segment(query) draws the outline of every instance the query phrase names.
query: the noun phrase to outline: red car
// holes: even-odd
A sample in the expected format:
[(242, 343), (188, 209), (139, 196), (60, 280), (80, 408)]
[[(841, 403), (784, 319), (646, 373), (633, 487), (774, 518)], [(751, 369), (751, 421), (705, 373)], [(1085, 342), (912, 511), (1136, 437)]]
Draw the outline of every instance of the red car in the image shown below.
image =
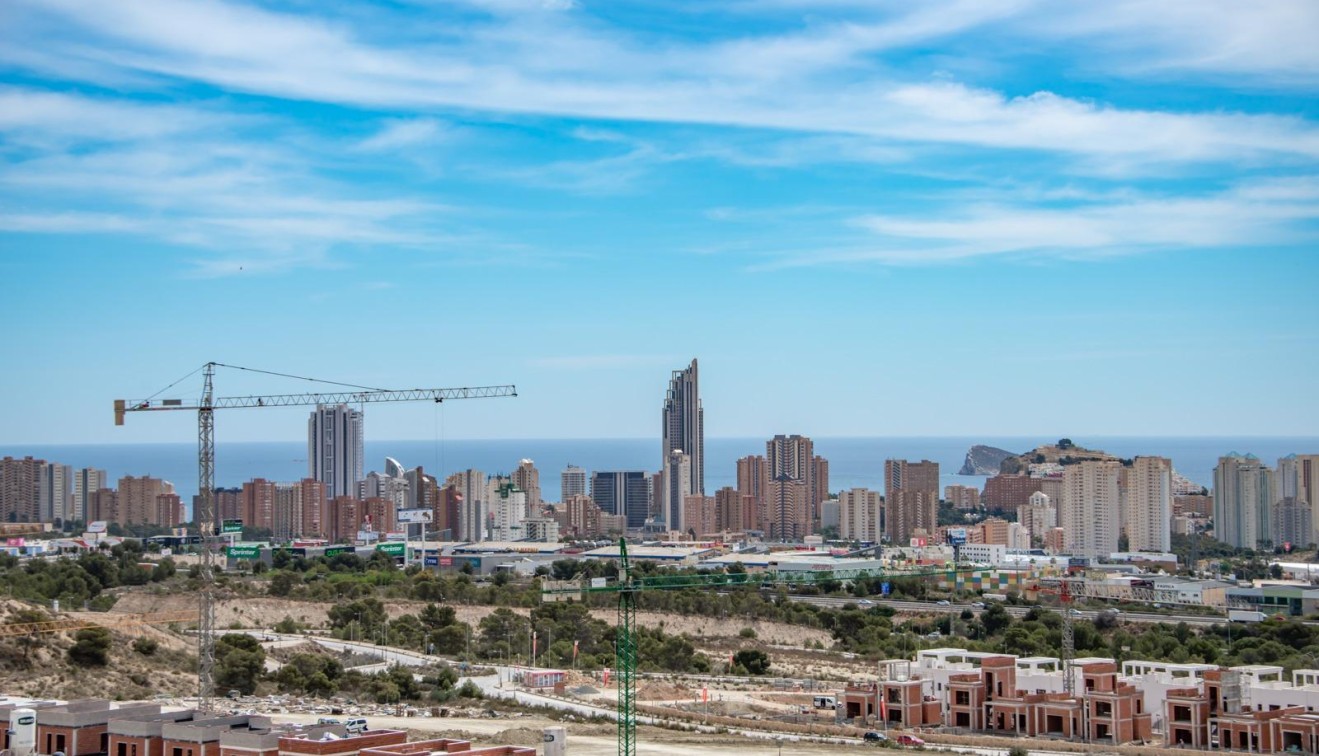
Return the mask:
[(896, 743), (902, 746), (921, 746), (925, 745), (925, 741), (922, 739), (913, 735), (907, 734), (901, 734), (895, 738)]

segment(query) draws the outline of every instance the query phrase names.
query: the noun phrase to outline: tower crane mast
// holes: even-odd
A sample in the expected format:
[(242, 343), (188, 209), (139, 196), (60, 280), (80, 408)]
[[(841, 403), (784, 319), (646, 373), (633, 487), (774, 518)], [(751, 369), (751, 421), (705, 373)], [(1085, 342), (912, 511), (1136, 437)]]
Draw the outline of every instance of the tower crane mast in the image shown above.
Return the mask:
[(178, 399), (114, 400), (115, 425), (124, 425), (127, 412), (196, 411), (198, 415), (198, 503), (194, 516), (202, 535), (200, 566), (201, 576), (199, 596), (198, 635), (198, 709), (208, 712), (212, 710), (214, 693), (215, 639), (215, 562), (214, 547), (219, 528), (214, 502), (214, 474), (215, 460), (214, 409), (260, 408), (352, 403), (415, 401), (441, 402), (452, 399), (517, 397), (516, 387), (512, 385), (454, 388), (391, 390), (363, 388), (346, 392), (280, 394), (259, 396), (214, 397), (214, 368), (223, 367), (327, 383), (333, 382), (209, 362), (200, 368), (203, 375), (203, 389), (199, 401), (190, 404)]

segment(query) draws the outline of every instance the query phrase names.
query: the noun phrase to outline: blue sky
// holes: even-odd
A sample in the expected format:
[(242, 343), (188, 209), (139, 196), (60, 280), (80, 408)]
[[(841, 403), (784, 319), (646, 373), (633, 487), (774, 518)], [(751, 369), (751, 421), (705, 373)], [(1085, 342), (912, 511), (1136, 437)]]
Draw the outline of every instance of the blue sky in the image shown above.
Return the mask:
[[(111, 400), (146, 396), (208, 360), (385, 387), (518, 384), (519, 399), (370, 409), (372, 438), (656, 436), (667, 372), (700, 357), (708, 435), (1302, 435), (1318, 428), (1319, 232), (1319, 4), (1297, 2), (875, 2), (856, 0), (690, 1), (397, 0), (389, 3), (214, 0), (11, 0), (0, 6), (0, 294), (8, 351), (0, 379), (0, 443), (190, 440), (192, 419), (155, 416), (112, 427)], [(225, 440), (297, 439), (306, 431), (301, 410), (226, 415)], [(221, 373), (219, 394), (296, 390), (279, 380)]]

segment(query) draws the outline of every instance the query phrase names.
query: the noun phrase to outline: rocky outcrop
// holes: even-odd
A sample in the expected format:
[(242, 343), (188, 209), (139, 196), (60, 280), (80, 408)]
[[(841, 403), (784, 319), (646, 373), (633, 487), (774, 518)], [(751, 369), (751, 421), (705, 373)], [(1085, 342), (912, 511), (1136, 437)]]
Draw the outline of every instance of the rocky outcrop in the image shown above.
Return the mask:
[(961, 475), (998, 475), (1003, 460), (1017, 456), (1012, 452), (986, 445), (975, 445), (970, 448), (966, 455), (964, 464), (957, 474)]

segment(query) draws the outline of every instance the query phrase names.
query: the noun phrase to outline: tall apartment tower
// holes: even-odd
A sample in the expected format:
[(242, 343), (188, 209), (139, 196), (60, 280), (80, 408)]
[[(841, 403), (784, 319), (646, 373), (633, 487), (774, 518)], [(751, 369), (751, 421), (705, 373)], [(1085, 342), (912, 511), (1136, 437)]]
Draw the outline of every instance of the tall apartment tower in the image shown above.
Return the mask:
[(455, 540), (473, 542), (485, 541), (485, 531), (488, 512), (486, 505), (486, 477), (483, 472), (475, 469), (468, 469), (450, 475), (446, 480), (445, 485), (454, 487), (461, 497), (458, 521), (455, 534)]
[(1272, 471), (1252, 454), (1241, 455), (1234, 452), (1220, 458), (1214, 474), (1214, 528), (1216, 540), (1241, 548), (1258, 548), (1262, 542), (1270, 540), (1273, 529), (1271, 521), (1274, 482)]
[(606, 471), (592, 473), (590, 497), (604, 514), (626, 517), (626, 528), (637, 529), (644, 527), (649, 513), (651, 497), (651, 476), (643, 471)]
[(512, 481), (525, 495), (528, 515), (539, 515), (542, 501), (539, 472), (532, 459), (522, 459), (512, 474)]
[(312, 478), (305, 478), (297, 484), (301, 509), (300, 535), (308, 537), (317, 536), (324, 537), (327, 533), (328, 504), (327, 487), (323, 482)]
[(28, 457), (20, 459), (5, 457), (0, 462), (0, 522), (35, 522), (40, 520), (41, 484), (42, 470), (46, 465), (45, 461)]
[(174, 486), (167, 481), (147, 476), (138, 477), (126, 476), (118, 481), (118, 521), (121, 525), (128, 524), (159, 524), (157, 496), (174, 493)]
[(919, 529), (932, 536), (937, 525), (939, 485), (939, 470), (938, 463), (925, 460), (918, 462), (896, 459), (885, 460), (885, 531), (893, 545), (905, 545)]
[(246, 527), (274, 530), (275, 499), (277, 486), (274, 482), (258, 477), (243, 484), (241, 492), (241, 518)]
[(739, 459), (736, 464), (737, 491), (743, 495), (752, 497), (754, 515), (746, 527), (752, 530), (765, 530), (765, 523), (767, 516), (767, 499), (770, 476), (767, 459), (763, 456), (753, 455)]
[(1296, 462), (1297, 489), (1295, 496), (1296, 500), (1310, 508), (1312, 528), (1311, 543), (1319, 543), (1319, 454), (1297, 455)]
[(1040, 491), (1036, 491), (1030, 495), (1028, 503), (1017, 508), (1017, 521), (1026, 528), (1028, 536), (1032, 544), (1038, 543), (1043, 544), (1044, 540), (1049, 532), (1058, 526), (1057, 509), (1049, 496)]
[(89, 520), (86, 515), (91, 497), (97, 491), (106, 487), (106, 471), (92, 468), (82, 468), (74, 472), (73, 493), (73, 499), (71, 519), (88, 522)]
[(357, 495), (357, 483), (363, 479), (364, 449), (364, 422), (363, 413), (344, 404), (332, 405), (319, 405), (310, 415), (308, 426), (308, 451), (309, 477), (325, 482), (329, 499)]
[(41, 519), (46, 522), (57, 520), (64, 522), (72, 520), (74, 472), (72, 466), (52, 462), (47, 464), (41, 469), (40, 488), (40, 503)]
[(561, 472), (561, 494), (560, 501), (566, 503), (572, 496), (585, 496), (587, 492), (587, 479), (585, 469), (574, 465), (570, 464)]
[(663, 501), (661, 517), (668, 530), (686, 532), (687, 528), (684, 507), (684, 502), (687, 496), (694, 495), (691, 490), (694, 473), (692, 457), (680, 448), (670, 452), (665, 461), (663, 481)]
[(840, 492), (838, 497), (839, 513), (839, 537), (844, 540), (878, 543), (883, 532), (882, 523), (882, 511), (879, 492), (863, 488), (854, 488)]
[(768, 478), (771, 482), (784, 477), (801, 482), (805, 488), (806, 513), (803, 525), (805, 529), (800, 535), (808, 535), (813, 532), (818, 521), (819, 502), (816, 497), (827, 498), (827, 491), (821, 492), (817, 474), (822, 472), (826, 477), (824, 484), (827, 488), (827, 462), (814, 455), (813, 441), (808, 437), (797, 435), (776, 435), (766, 443), (766, 461)]
[(1120, 482), (1122, 464), (1114, 460), (1090, 460), (1064, 467), (1062, 504), (1059, 510), (1060, 525), (1064, 530), (1066, 551), (1072, 555), (1098, 557), (1117, 552), (1120, 536), (1121, 499)]
[(303, 535), (301, 528), (303, 520), (301, 486), (296, 483), (276, 483), (272, 503), (271, 523), (272, 538), (276, 541), (287, 541)]
[(1135, 457), (1132, 466), (1122, 468), (1121, 511), (1121, 525), (1127, 536), (1129, 550), (1166, 553), (1171, 549), (1172, 481), (1173, 468), (1171, 460), (1161, 457)]
[[(686, 369), (673, 371), (664, 402), (662, 413), (662, 462), (666, 471), (673, 451), (682, 451), (690, 458), (691, 471), (684, 494), (704, 494), (704, 450), (703, 413), (699, 393), (698, 363), (694, 358)], [(681, 510), (681, 496), (677, 505)]]
[(805, 482), (783, 474), (769, 482), (767, 494), (767, 517), (766, 526), (767, 536), (771, 539), (791, 542), (800, 540), (811, 533), (808, 501), (809, 493)]
[(488, 493), (492, 518), (491, 540), (504, 542), (522, 540), (526, 535), (525, 525), (527, 506), (526, 493), (510, 482), (505, 482), (492, 486)]

